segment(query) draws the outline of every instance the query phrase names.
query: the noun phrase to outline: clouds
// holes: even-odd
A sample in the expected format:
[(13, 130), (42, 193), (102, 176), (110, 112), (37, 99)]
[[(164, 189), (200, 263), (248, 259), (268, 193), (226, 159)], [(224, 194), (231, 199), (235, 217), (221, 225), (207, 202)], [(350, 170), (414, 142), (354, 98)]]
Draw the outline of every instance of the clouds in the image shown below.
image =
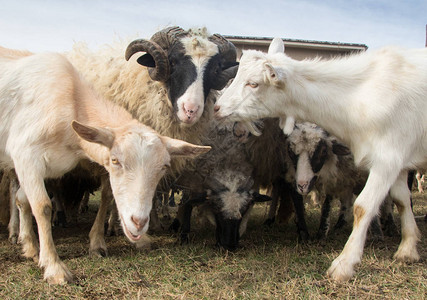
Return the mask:
[(427, 1), (423, 0), (402, 1), (396, 0), (363, 0), (356, 1), (334, 0), (312, 1), (306, 0), (295, 1), (285, 0), (278, 1), (268, 0), (262, 1), (245, 0), (230, 1), (188, 0), (163, 0), (151, 1), (133, 0), (129, 1), (97, 0), (86, 1), (82, 0), (67, 1), (49, 0), (29, 1), (31, 0), (10, 1), (0, 0), (0, 45), (13, 48), (28, 49), (34, 51), (67, 51), (75, 41), (86, 41), (92, 48), (112, 41), (118, 36), (123, 38), (140, 36), (147, 38), (157, 30), (169, 25), (177, 25), (187, 28), (197, 26), (206, 26), (210, 31), (230, 35), (261, 36), (338, 42), (361, 43), (367, 44), (371, 49), (390, 44), (412, 47), (423, 47), (425, 43), (425, 32)]

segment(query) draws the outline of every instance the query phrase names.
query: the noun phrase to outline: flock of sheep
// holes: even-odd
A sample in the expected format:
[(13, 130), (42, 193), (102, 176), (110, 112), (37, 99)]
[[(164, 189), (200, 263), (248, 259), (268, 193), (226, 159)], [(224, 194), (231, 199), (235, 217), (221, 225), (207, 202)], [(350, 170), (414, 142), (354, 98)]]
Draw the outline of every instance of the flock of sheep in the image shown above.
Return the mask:
[[(392, 202), (396, 203), (402, 222), (402, 241), (395, 256), (397, 260), (414, 261), (419, 259), (416, 247), (419, 235), (410, 204), (410, 191), (407, 184), (408, 170), (425, 168), (427, 160), (427, 50), (404, 50), (389, 48), (377, 52), (360, 54), (340, 59), (295, 61), (285, 55), (282, 39), (274, 39), (267, 54), (256, 51), (245, 51), (238, 64), (234, 45), (218, 34), (209, 35), (205, 29), (184, 30), (178, 27), (169, 27), (154, 34), (150, 40), (138, 39), (127, 45), (111, 45), (94, 53), (81, 43), (65, 54), (49, 53), (40, 54), (0, 48), (0, 163), (2, 170), (2, 195), (9, 194), (0, 204), (10, 204), (9, 231), (11, 242), (21, 242), (24, 256), (38, 261), (47, 281), (59, 284), (72, 281), (72, 274), (58, 256), (52, 238), (52, 211), (57, 212), (96, 189), (101, 188), (101, 203), (90, 234), (90, 254), (101, 255), (108, 253), (104, 237), (104, 224), (110, 204), (114, 199), (110, 227), (118, 219), (127, 238), (138, 247), (146, 247), (149, 242), (146, 230), (159, 228), (158, 206), (167, 205), (170, 190), (182, 192), (182, 198), (172, 228), (179, 232), (182, 243), (187, 241), (192, 211), (195, 206), (215, 225), (217, 244), (229, 250), (236, 250), (255, 202), (273, 201), (267, 222), (274, 222), (279, 202), (278, 217), (287, 218), (294, 209), (300, 239), (310, 238), (304, 215), (303, 196), (313, 191), (322, 197), (322, 213), (318, 236), (323, 238), (328, 232), (331, 199), (338, 198), (341, 206), (337, 228), (349, 222), (355, 194), (353, 231), (342, 253), (332, 264), (327, 273), (333, 279), (341, 281), (352, 278), (355, 264), (360, 262), (368, 228), (385, 202), (382, 216), (391, 217)], [(32, 226), (32, 214), (36, 219), (39, 244)], [(259, 194), (260, 188), (268, 188), (268, 195)]]

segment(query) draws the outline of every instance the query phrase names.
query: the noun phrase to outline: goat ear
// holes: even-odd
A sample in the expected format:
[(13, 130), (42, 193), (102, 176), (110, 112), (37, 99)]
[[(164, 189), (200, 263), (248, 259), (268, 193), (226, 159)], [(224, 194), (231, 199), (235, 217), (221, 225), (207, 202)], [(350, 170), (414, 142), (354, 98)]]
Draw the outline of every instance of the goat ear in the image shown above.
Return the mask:
[(281, 38), (277, 38), (277, 37), (273, 39), (268, 49), (268, 54), (283, 53), (285, 49), (283, 41)]
[(160, 136), (160, 138), (166, 147), (170, 155), (176, 157), (186, 157), (193, 158), (197, 156), (208, 152), (212, 148), (209, 146), (202, 146), (196, 145), (180, 140), (171, 138), (164, 136)]
[(265, 65), (267, 73), (268, 80), (269, 80), (271, 84), (278, 85), (284, 83), (284, 78), (283, 74), (279, 73), (277, 69), (271, 64), (270, 63), (266, 63)]
[(88, 126), (80, 123), (76, 121), (72, 121), (72, 126), (75, 132), (83, 139), (89, 142), (96, 143), (100, 144), (110, 149), (112, 148), (115, 137), (114, 133), (110, 130), (106, 128), (100, 128)]
[(341, 156), (350, 155), (351, 153), (350, 149), (342, 144), (334, 140), (333, 139), (332, 146), (332, 152), (337, 155)]

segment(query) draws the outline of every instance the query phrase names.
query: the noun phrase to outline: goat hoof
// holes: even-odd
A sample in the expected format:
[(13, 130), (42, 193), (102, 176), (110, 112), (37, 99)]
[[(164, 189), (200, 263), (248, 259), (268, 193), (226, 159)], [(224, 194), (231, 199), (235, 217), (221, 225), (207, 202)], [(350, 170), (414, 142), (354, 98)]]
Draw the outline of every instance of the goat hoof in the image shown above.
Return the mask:
[(73, 276), (72, 274), (65, 265), (61, 261), (60, 263), (50, 267), (45, 268), (44, 278), (48, 283), (53, 284), (59, 284), (61, 285), (67, 283), (72, 283), (73, 281)]
[(398, 251), (394, 254), (394, 259), (396, 259), (398, 261), (406, 263), (411, 263), (416, 262), (420, 260), (420, 257), (416, 249), (416, 248), (411, 250), (399, 247)]
[(338, 282), (344, 282), (349, 280), (353, 275), (354, 271), (352, 265), (351, 265), (345, 261), (345, 259), (340, 256), (339, 255), (332, 263), (330, 267), (327, 271), (327, 276), (332, 279)]
[(99, 248), (95, 249), (89, 251), (89, 255), (93, 257), (98, 257), (103, 258), (101, 257), (106, 257), (108, 256), (108, 252), (107, 249)]

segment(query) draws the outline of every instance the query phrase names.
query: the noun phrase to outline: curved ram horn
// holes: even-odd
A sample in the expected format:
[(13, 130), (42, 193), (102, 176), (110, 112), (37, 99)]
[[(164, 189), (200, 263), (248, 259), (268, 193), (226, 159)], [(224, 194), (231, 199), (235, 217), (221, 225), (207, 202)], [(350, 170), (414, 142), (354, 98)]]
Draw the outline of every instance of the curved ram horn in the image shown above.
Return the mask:
[(186, 35), (186, 32), (181, 28), (176, 26), (166, 28), (154, 34), (150, 40), (140, 39), (134, 41), (129, 44), (126, 50), (125, 55), (126, 60), (129, 60), (131, 56), (138, 52), (147, 52), (147, 54), (142, 56), (137, 60), (139, 64), (149, 67), (149, 75), (154, 80), (164, 82), (168, 80), (170, 72), (167, 50), (175, 43), (177, 39)]
[(172, 26), (174, 27), (168, 27), (154, 34), (150, 39), (152, 41), (156, 43), (166, 51), (179, 39), (185, 37), (188, 33), (181, 28), (177, 26)]
[(237, 54), (235, 46), (231, 42), (227, 40), (222, 36), (218, 34), (214, 34), (208, 38), (211, 42), (215, 43), (218, 46), (219, 52), (226, 62), (235, 62), (236, 60)]
[(238, 64), (236, 61), (237, 54), (235, 46), (231, 42), (227, 40), (219, 34), (214, 34), (208, 38), (209, 40), (217, 45), (219, 52), (223, 60), (223, 69), (221, 73), (215, 80), (213, 83), (212, 88), (216, 90), (220, 90), (224, 88), (230, 79), (234, 78), (237, 72), (238, 68)]
[(165, 82), (169, 77), (169, 63), (168, 58), (166, 53), (159, 45), (154, 42), (147, 40), (139, 39), (134, 41), (129, 44), (126, 50), (125, 55), (126, 60), (129, 60), (132, 55), (138, 52), (148, 52), (137, 60), (142, 65), (149, 67), (149, 75), (153, 80)]

